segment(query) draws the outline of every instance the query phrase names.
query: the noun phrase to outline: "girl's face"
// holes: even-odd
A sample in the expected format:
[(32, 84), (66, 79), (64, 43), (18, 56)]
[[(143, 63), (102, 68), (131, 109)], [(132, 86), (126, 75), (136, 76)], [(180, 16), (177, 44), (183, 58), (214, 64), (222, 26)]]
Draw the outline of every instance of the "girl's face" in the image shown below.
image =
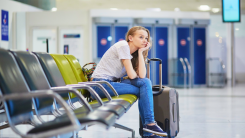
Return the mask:
[(136, 47), (139, 49), (139, 48), (143, 48), (147, 46), (148, 42), (148, 33), (144, 30), (137, 30), (134, 34), (134, 36), (132, 36), (129, 38), (130, 40), (134, 45)]

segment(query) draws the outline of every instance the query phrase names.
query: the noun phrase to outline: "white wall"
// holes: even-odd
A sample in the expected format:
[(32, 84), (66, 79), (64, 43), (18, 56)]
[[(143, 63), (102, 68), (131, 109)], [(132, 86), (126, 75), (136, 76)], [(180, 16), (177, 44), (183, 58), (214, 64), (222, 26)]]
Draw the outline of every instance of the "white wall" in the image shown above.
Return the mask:
[[(27, 12), (26, 15), (26, 28), (27, 36), (26, 40), (27, 44), (27, 48), (31, 49), (31, 31), (33, 27), (45, 27), (62, 28), (66, 28), (73, 27), (77, 26), (82, 27), (83, 31), (83, 37), (82, 35), (83, 41), (83, 45), (80, 47), (83, 47), (80, 52), (80, 58), (84, 60), (81, 62), (81, 65), (92, 61), (92, 57), (90, 45), (89, 39), (91, 31), (89, 29), (91, 24), (89, 18), (89, 11), (85, 10), (80, 10), (78, 11), (64, 11), (50, 12), (46, 11), (42, 12)], [(57, 42), (58, 44), (58, 48), (59, 46), (59, 42)]]
[[(15, 46), (12, 45), (11, 40), (16, 39), (12, 37), (16, 37), (12, 31), (16, 31), (12, 29), (15, 28), (13, 21), (14, 20), (15, 20), (13, 16), (14, 12), (18, 12), (33, 11), (42, 11), (41, 9), (31, 6), (25, 4), (10, 0), (0, 0), (0, 13), (2, 9), (9, 12), (9, 41), (2, 41), (0, 37), (0, 47), (8, 49), (15, 47)], [(23, 24), (20, 26), (17, 27), (21, 27), (25, 28), (24, 24)], [(1, 31), (1, 23), (0, 25), (0, 33)], [(0, 19), (2, 19), (1, 14), (0, 15)], [(23, 36), (25, 35), (20, 35)]]
[(26, 13), (24, 12), (17, 12), (15, 18), (16, 16), (15, 20), (16, 18), (16, 22), (15, 27), (16, 25), (15, 38), (17, 38), (13, 40), (16, 40), (12, 43), (16, 46), (11, 48), (25, 51), (26, 49), (26, 44), (27, 46), (26, 39), (26, 34), (27, 36), (26, 29)]

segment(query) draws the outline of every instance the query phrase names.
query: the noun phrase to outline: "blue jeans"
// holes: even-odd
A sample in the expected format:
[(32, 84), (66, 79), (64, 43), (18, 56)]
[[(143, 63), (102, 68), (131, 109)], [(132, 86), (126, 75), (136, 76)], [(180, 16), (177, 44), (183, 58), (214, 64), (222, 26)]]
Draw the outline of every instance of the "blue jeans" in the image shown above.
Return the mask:
[[(94, 78), (93, 81), (106, 81), (110, 83), (112, 85), (119, 95), (126, 94), (132, 94), (137, 96), (138, 98), (138, 106), (143, 126), (145, 124), (155, 123), (154, 116), (154, 110), (152, 89), (152, 85), (151, 81), (147, 78), (142, 78), (144, 79), (139, 78), (133, 79), (126, 79), (122, 81), (120, 82), (122, 83), (110, 81), (112, 80)], [(97, 87), (93, 87), (93, 88), (98, 94), (101, 98), (105, 98), (106, 97), (101, 90)], [(115, 96), (110, 88), (105, 84), (103, 84), (103, 85), (107, 91), (108, 91), (111, 96)], [(153, 134), (144, 131), (144, 136), (149, 136)]]

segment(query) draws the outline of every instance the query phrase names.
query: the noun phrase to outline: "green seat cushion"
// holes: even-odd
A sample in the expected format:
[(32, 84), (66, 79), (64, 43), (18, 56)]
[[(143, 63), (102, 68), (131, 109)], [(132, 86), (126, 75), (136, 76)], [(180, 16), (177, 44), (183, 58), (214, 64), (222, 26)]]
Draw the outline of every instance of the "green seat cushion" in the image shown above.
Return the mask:
[[(137, 100), (137, 96), (130, 94), (123, 94), (125, 95), (113, 96), (112, 98), (113, 100), (117, 100), (118, 99), (128, 101), (131, 105)], [(94, 104), (98, 103), (97, 100), (95, 100), (89, 103), (90, 104)], [(102, 101), (105, 102), (109, 100), (107, 98), (103, 98)]]
[[(70, 65), (66, 58), (61, 54), (50, 54), (55, 61), (59, 69), (64, 80), (66, 84), (66, 85), (71, 84), (78, 84), (78, 82)], [(75, 98), (76, 97), (75, 94), (71, 93), (69, 93), (71, 98)], [(83, 95), (85, 92), (84, 88), (83, 90), (80, 89), (78, 90), (82, 92)]]

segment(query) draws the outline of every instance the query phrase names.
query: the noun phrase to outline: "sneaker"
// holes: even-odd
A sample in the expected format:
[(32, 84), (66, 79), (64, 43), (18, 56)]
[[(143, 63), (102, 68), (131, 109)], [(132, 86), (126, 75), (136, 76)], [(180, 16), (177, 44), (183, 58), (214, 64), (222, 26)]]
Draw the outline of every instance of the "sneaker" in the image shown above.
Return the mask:
[(144, 136), (141, 138), (166, 138), (168, 137), (164, 137), (155, 135), (150, 135), (152, 136)]
[(168, 133), (164, 132), (157, 124), (152, 126), (144, 125), (143, 127), (143, 131), (144, 131), (160, 136), (167, 136), (167, 134)]

